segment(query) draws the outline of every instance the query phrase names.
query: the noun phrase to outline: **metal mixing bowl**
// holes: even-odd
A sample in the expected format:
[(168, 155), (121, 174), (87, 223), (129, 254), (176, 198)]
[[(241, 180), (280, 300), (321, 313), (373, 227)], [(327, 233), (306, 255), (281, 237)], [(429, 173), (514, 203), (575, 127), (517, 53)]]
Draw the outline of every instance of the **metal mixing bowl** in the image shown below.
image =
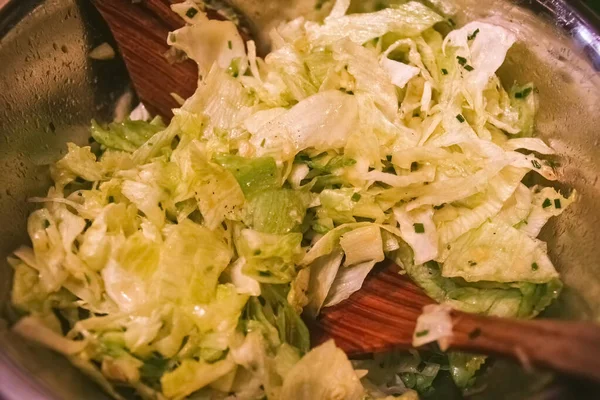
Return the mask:
[[(61, 357), (49, 351), (22, 341), (8, 330), (11, 318), (8, 303), (12, 270), (4, 260), (12, 250), (27, 241), (26, 218), (35, 206), (26, 203), (27, 198), (44, 194), (49, 184), (47, 166), (64, 154), (67, 141), (86, 144), (89, 119), (111, 120), (116, 99), (129, 89), (128, 77), (122, 60), (93, 61), (86, 56), (90, 49), (105, 41), (113, 43), (107, 28), (88, 0), (0, 0), (0, 310), (0, 397), (8, 399), (107, 399), (106, 395)], [(600, 246), (596, 245), (600, 220), (600, 186), (597, 172), (600, 165), (600, 41), (597, 30), (600, 24), (594, 16), (563, 0), (456, 0), (458, 24), (474, 18), (491, 18), (513, 26), (520, 39), (510, 52), (499, 73), (505, 84), (534, 81), (539, 90), (540, 104), (537, 127), (538, 134), (563, 155), (559, 172), (563, 188), (576, 188), (581, 199), (559, 218), (551, 221), (542, 233), (543, 239), (548, 241), (550, 254), (565, 282), (564, 294), (544, 315), (557, 318), (600, 320)], [(571, 396), (561, 383), (550, 391), (539, 391), (549, 380), (549, 374), (526, 373), (512, 363), (497, 362), (486, 372), (488, 390), (476, 396), (480, 398), (540, 398)], [(232, 0), (232, 4), (248, 17), (255, 35), (265, 43), (266, 31), (278, 21), (303, 13), (314, 13), (315, 0), (250, 1)]]

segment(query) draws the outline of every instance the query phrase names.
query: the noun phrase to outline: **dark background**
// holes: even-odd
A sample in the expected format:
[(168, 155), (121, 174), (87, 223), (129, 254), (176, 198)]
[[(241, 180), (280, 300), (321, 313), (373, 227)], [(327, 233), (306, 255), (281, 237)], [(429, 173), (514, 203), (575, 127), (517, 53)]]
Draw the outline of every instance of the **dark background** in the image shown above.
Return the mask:
[(586, 2), (589, 6), (591, 8), (597, 13), (595, 14), (600, 14), (600, 0), (587, 0)]
[(588, 7), (596, 13), (596, 15), (600, 16), (600, 0), (583, 0), (583, 3), (587, 4)]

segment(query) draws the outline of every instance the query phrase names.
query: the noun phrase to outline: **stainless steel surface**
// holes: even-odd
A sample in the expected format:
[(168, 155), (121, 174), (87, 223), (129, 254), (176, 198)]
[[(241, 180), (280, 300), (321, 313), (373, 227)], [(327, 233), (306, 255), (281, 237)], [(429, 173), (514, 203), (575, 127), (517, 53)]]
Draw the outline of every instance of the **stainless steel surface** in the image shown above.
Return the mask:
[[(48, 164), (57, 159), (64, 151), (66, 142), (86, 143), (89, 123), (92, 118), (111, 119), (113, 103), (128, 88), (128, 79), (124, 65), (121, 61), (97, 62), (88, 59), (86, 55), (93, 47), (112, 38), (88, 0), (58, 0), (40, 1), (16, 0), (0, 9), (0, 269), (0, 308), (3, 317), (8, 319), (6, 304), (9, 294), (11, 269), (5, 261), (7, 256), (16, 246), (26, 242), (26, 217), (34, 207), (26, 201), (29, 196), (45, 194), (48, 186)], [(0, 321), (0, 350), (0, 396), (9, 399), (103, 399), (108, 397), (90, 383), (64, 359), (44, 349), (25, 343), (6, 330), (6, 321)]]
[[(110, 120), (115, 100), (128, 88), (127, 76), (121, 61), (92, 61), (85, 56), (94, 45), (111, 40), (105, 26), (86, 0), (0, 0), (0, 172), (0, 307), (5, 323), (0, 318), (0, 394), (7, 399), (101, 399), (108, 398), (72, 368), (67, 361), (50, 352), (20, 341), (6, 329), (11, 316), (6, 305), (9, 294), (11, 270), (4, 260), (13, 249), (27, 240), (25, 226), (26, 216), (33, 208), (25, 199), (45, 193), (47, 185), (47, 165), (61, 156), (67, 141), (85, 143), (90, 118)], [(518, 1), (498, 0), (456, 0), (458, 15), (452, 18), (460, 23), (475, 18), (488, 18), (511, 27), (519, 36), (519, 42), (511, 51), (499, 74), (505, 83), (534, 81), (539, 89), (540, 111), (538, 118), (538, 134), (554, 146), (562, 156), (560, 174), (564, 188), (575, 188), (579, 193), (579, 201), (558, 219), (552, 221), (542, 233), (549, 244), (550, 253), (567, 286), (559, 301), (548, 310), (547, 315), (560, 318), (600, 320), (600, 246), (596, 246), (600, 221), (600, 186), (597, 173), (600, 162), (600, 75), (593, 66), (600, 58), (600, 41), (582, 15), (559, 0)], [(248, 17), (257, 37), (265, 39), (267, 30), (283, 18), (291, 18), (301, 12), (320, 14), (314, 8), (315, 0), (264, 1), (260, 0), (231, 0), (233, 4)], [(516, 388), (509, 398), (527, 398), (549, 379), (545, 374), (528, 375), (508, 364), (498, 363), (491, 371), (489, 382), (498, 397), (509, 396), (507, 389)], [(501, 383), (506, 374), (511, 374), (508, 386)], [(479, 398), (489, 398), (493, 392), (489, 391)]]

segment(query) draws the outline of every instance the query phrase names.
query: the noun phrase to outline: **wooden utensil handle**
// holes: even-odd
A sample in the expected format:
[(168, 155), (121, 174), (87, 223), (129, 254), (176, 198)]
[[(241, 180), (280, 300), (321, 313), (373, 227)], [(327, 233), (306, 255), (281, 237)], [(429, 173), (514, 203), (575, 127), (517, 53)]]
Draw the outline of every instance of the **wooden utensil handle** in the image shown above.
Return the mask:
[(489, 317), (452, 311), (453, 325), (453, 336), (450, 340), (450, 348), (474, 352), (510, 356), (521, 362), (525, 368), (536, 366), (547, 367), (571, 375), (593, 380), (600, 382), (600, 326), (590, 323), (554, 321), (550, 320), (533, 320), (529, 321)]

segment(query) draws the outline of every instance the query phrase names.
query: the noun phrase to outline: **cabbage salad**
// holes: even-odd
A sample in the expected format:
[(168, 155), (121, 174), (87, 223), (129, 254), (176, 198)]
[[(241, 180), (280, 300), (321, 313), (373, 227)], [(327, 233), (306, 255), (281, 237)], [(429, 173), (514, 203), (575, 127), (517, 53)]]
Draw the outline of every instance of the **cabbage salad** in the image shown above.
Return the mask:
[(272, 52), (264, 58), (257, 57), (254, 41), (243, 42), (234, 22), (208, 20), (202, 4), (189, 1), (172, 6), (187, 24), (169, 35), (169, 44), (199, 64), (198, 90), (177, 109), (171, 122), (131, 118), (104, 126), (94, 122), (91, 129), (92, 147), (68, 143), (68, 153), (50, 168), (54, 184), (27, 221), (31, 245), (19, 248), (9, 260), (15, 271), (11, 300), (20, 317), (13, 330), (64, 355), (118, 400), (133, 390), (144, 399), (370, 399), (433, 393), (437, 373), (449, 373), (460, 388), (468, 387), (485, 358), (461, 353), (380, 354), (369, 360), (352, 361), (331, 341), (311, 349), (305, 318), (315, 318), (323, 308), (337, 304), (358, 290), (376, 263), (391, 258), (432, 298), (462, 311), (507, 317), (532, 318), (552, 302), (562, 289), (559, 277), (538, 234), (548, 219), (561, 213), (574, 200), (549, 187), (523, 184), (525, 176), (540, 175), (545, 183), (556, 179), (552, 148), (533, 135), (538, 93), (531, 82), (506, 88), (495, 74), (517, 38), (509, 29), (480, 20), (453, 30), (447, 20), (421, 3), (409, 2), (367, 13), (348, 13), (349, 0), (338, 0), (321, 23), (298, 18), (271, 31)]

